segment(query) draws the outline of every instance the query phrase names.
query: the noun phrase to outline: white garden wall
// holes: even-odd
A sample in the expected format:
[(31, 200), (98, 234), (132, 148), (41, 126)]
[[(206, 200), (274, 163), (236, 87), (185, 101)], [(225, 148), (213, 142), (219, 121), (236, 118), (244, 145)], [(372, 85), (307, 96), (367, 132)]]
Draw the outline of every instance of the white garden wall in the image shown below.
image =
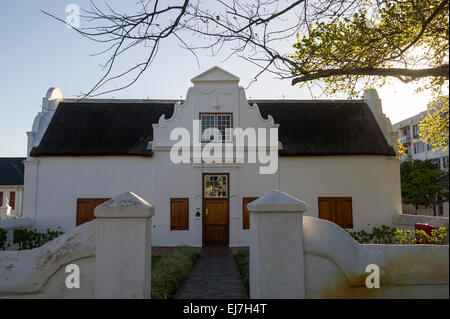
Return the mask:
[[(251, 212), (252, 234), (250, 246), (250, 298), (434, 298), (449, 298), (449, 245), (403, 245), (359, 244), (344, 230), (335, 224), (321, 219), (303, 215), (307, 208), (308, 204), (280, 191), (272, 191), (247, 206)], [(368, 265), (377, 265), (379, 270), (379, 287), (366, 287), (366, 280), (370, 272), (366, 272)]]
[[(95, 208), (95, 215), (97, 219), (79, 226), (38, 248), (21, 251), (0, 251), (0, 298), (150, 298), (151, 288), (151, 241), (152, 233), (151, 220), (155, 210), (152, 205), (133, 193), (128, 192), (115, 197)], [(73, 270), (66, 271), (66, 265), (78, 265), (79, 273), (79, 282), (78, 287), (68, 287), (66, 283), (68, 276), (72, 274)]]
[[(95, 240), (96, 220), (79, 226), (41, 247), (30, 250), (0, 252), (0, 298), (71, 298), (92, 298), (94, 294), (95, 256), (96, 245)], [(65, 266), (72, 263), (77, 264), (80, 268), (80, 289), (68, 289), (65, 284), (66, 277)]]

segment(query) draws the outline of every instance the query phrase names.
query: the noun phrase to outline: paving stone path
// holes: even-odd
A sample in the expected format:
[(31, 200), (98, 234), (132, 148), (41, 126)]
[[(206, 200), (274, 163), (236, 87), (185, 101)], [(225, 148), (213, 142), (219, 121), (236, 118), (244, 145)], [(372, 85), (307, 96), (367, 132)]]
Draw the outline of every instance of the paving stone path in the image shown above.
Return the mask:
[(239, 272), (231, 254), (218, 253), (218, 255), (213, 251), (203, 251), (193, 270), (191, 275), (176, 297), (178, 299), (239, 299), (248, 298), (242, 284)]

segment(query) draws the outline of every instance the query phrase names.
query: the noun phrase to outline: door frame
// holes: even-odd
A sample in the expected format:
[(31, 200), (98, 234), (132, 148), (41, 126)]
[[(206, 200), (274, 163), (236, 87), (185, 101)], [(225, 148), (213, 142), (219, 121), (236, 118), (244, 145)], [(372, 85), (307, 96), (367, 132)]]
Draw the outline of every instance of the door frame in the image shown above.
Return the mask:
[[(205, 246), (205, 208), (206, 208), (205, 201), (208, 200), (214, 201), (215, 200), (226, 200), (227, 204), (226, 215), (227, 215), (226, 232), (226, 237), (225, 244), (227, 248), (229, 246), (230, 220), (230, 216), (229, 212), (230, 208), (230, 173), (214, 172), (206, 172), (208, 173), (203, 172), (201, 181), (202, 185), (201, 190), (202, 188), (202, 246)], [(205, 198), (205, 175), (223, 175), (227, 176), (227, 198)]]

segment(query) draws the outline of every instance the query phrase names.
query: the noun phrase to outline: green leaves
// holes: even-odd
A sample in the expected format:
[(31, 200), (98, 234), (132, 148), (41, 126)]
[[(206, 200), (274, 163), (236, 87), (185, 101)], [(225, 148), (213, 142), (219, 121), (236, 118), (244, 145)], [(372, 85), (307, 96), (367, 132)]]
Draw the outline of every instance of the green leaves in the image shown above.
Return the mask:
[(384, 225), (380, 227), (373, 227), (371, 234), (363, 230), (357, 232), (353, 232), (349, 231), (349, 234), (358, 242), (362, 244), (370, 243), (383, 244), (391, 244), (395, 243), (395, 236), (397, 232), (397, 227), (391, 227)]
[(448, 235), (448, 231), (444, 226), (436, 230), (432, 230), (431, 236), (427, 234), (422, 230), (402, 230), (396, 227), (391, 227), (384, 225), (380, 227), (373, 227), (371, 234), (363, 230), (356, 232), (348, 232), (358, 243), (363, 244), (373, 243), (376, 244), (426, 244), (441, 245), (443, 241)]
[(7, 230), (6, 230), (2, 228), (0, 228), (0, 251), (6, 249), (5, 244), (6, 246), (7, 238)]
[[(318, 21), (309, 25), (307, 35), (297, 37), (297, 42), (293, 45), (295, 52), (291, 57), (298, 65), (298, 69), (292, 69), (292, 75), (300, 78), (309, 76), (327, 70), (342, 70), (342, 75), (327, 75), (320, 78), (326, 84), (325, 91), (330, 94), (334, 94), (338, 91), (345, 91), (351, 96), (358, 95), (368, 88), (385, 84), (386, 76), (369, 76), (364, 73), (345, 73), (345, 70), (350, 70), (370, 68), (402, 68), (406, 69), (427, 68), (432, 68), (447, 64), (449, 60), (448, 1), (437, 0), (423, 1), (379, 1), (374, 9), (377, 13), (377, 23), (368, 23), (368, 9), (359, 10), (350, 15), (342, 11), (331, 16), (329, 21)], [(448, 87), (448, 78), (430, 76), (419, 87), (429, 86), (435, 93), (441, 92), (444, 82)], [(415, 78), (398, 75), (397, 77), (406, 82), (418, 80)], [(369, 2), (361, 1), (361, 7), (364, 8)]]
[(415, 231), (411, 230), (407, 230), (403, 231), (397, 228), (396, 239), (399, 244), (424, 244), (441, 245), (444, 239), (447, 237), (448, 231), (445, 227), (441, 227), (437, 230), (435, 229), (431, 231), (431, 235), (429, 235), (423, 230), (417, 230)]
[(407, 161), (401, 163), (400, 171), (401, 173), (401, 183), (402, 199), (405, 204), (413, 204), (416, 208), (420, 205), (429, 206), (434, 206), (441, 202), (448, 200), (449, 196), (448, 189), (448, 183), (444, 184), (438, 184), (437, 179), (448, 174), (448, 172), (438, 169), (436, 165), (429, 160), (423, 161), (419, 160), (415, 160), (411, 162)]
[(435, 150), (440, 148), (444, 151), (448, 151), (449, 133), (449, 95), (445, 96), (441, 96), (431, 103), (431, 106), (426, 117), (419, 125), (419, 133), (423, 141), (428, 144), (433, 146)]
[(39, 232), (36, 230), (18, 229), (14, 231), (14, 242), (19, 244), (19, 250), (23, 250), (36, 248), (41, 246), (50, 241), (63, 234), (63, 232), (57, 231), (52, 231), (48, 228), (45, 233)]

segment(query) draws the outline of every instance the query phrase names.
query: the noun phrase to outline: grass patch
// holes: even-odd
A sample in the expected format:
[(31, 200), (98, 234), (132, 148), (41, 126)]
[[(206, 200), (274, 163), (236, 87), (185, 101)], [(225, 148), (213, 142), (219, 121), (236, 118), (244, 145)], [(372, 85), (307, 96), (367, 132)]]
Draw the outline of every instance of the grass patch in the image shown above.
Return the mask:
[(187, 279), (190, 275), (193, 267), (199, 255), (196, 251), (188, 247), (178, 247), (171, 253), (169, 255), (158, 258), (152, 257), (152, 281), (151, 286), (152, 290), (151, 295), (151, 299), (166, 299), (172, 297)]
[(249, 249), (243, 249), (238, 251), (233, 257), (236, 263), (242, 279), (242, 281), (247, 293), (248, 296), (249, 294)]

